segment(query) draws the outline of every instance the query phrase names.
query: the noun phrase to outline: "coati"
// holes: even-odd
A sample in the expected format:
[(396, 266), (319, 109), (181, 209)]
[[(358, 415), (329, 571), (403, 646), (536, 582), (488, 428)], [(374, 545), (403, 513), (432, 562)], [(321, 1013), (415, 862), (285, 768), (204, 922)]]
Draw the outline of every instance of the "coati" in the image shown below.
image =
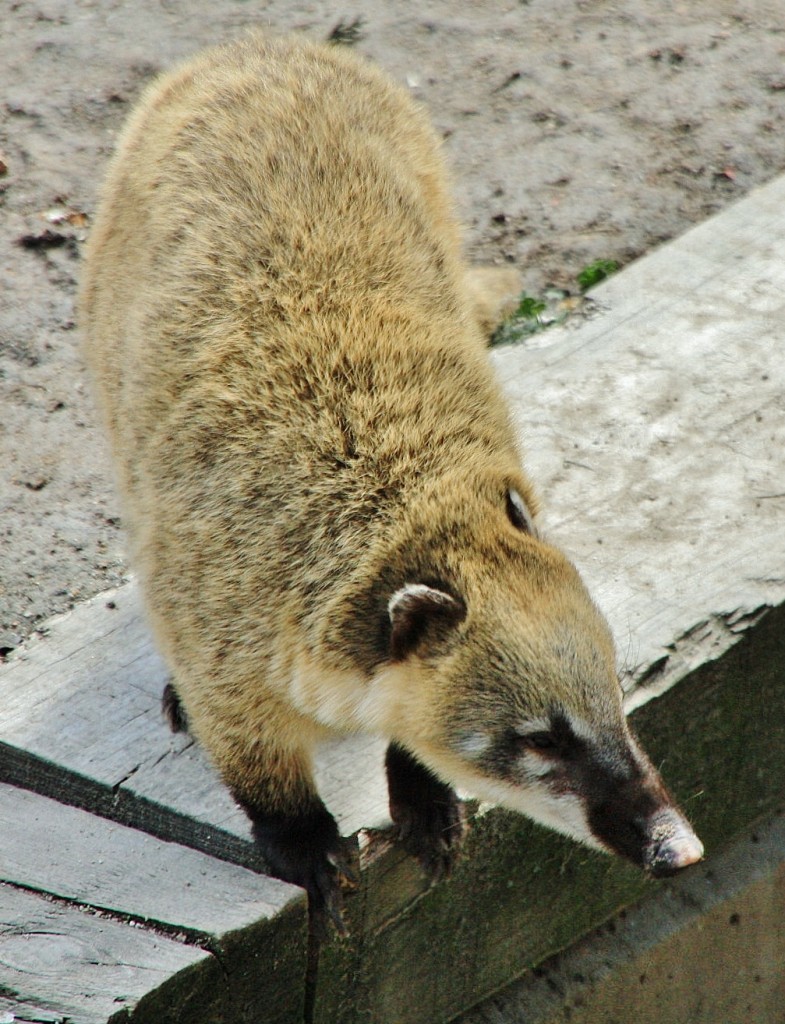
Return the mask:
[(336, 732), (366, 730), (388, 738), (387, 768), (392, 819), (433, 878), (450, 870), (464, 830), (454, 786), (516, 810), (593, 846), (624, 855), (657, 876), (699, 861), (703, 848), (626, 725), (610, 632), (570, 561), (539, 534), (533, 488), (522, 468), (514, 429), (486, 356), (484, 334), (495, 300), (493, 275), (465, 267), (438, 142), (424, 115), (403, 90), (346, 50), (254, 35), (201, 54), (148, 89), (118, 142), (89, 241), (80, 302), (85, 349), (113, 447), (135, 561), (155, 634), (173, 675), (167, 701), (176, 720), (182, 712), (252, 822), (253, 835), (275, 875), (305, 887), (314, 907), (340, 920), (340, 883), (349, 869), (343, 841), (313, 782), (313, 745)]

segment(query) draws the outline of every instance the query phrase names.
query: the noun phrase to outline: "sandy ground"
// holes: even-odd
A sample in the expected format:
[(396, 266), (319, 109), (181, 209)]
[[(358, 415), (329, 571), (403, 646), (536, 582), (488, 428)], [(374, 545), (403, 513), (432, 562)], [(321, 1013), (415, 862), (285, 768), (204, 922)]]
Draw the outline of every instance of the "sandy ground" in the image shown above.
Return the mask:
[(142, 87), (154, 74), (203, 45), (233, 37), (249, 25), (325, 38), (338, 23), (363, 19), (357, 49), (386, 68), (426, 105), (443, 136), (473, 259), (519, 265), (530, 292), (551, 284), (575, 290), (575, 275), (591, 260), (611, 257), (623, 265), (785, 169), (785, 0), (693, 0), (664, 4), (659, 0), (533, 0), (486, 2), (385, 0), (309, 3), (239, 0), (137, 0), (125, 3), (108, 0), (0, 1), (0, 657), (16, 646), (48, 617), (123, 579), (127, 571), (119, 508), (80, 357), (73, 305), (82, 245), (95, 207), (96, 190), (117, 131)]

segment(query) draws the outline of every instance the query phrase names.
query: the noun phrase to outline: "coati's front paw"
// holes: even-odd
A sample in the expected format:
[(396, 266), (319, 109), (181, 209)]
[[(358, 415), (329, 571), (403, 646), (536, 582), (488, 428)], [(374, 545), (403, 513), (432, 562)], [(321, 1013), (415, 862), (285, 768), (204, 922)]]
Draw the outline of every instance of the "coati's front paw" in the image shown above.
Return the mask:
[(450, 875), (459, 855), (466, 829), (463, 805), (452, 788), (438, 779), (423, 765), (401, 747), (391, 744), (387, 752), (386, 762), (390, 802), (390, 813), (398, 832), (398, 839), (407, 851), (419, 861), (429, 879), (434, 883)]
[(398, 832), (398, 839), (407, 851), (418, 860), (430, 881), (435, 884), (450, 875), (458, 859), (466, 829), (462, 803), (452, 791), (449, 799), (433, 800), (429, 803), (398, 805), (392, 813)]
[(327, 936), (330, 921), (341, 936), (348, 933), (343, 917), (343, 892), (356, 888), (360, 881), (352, 841), (341, 837), (334, 819), (325, 808), (321, 808), (296, 817), (272, 814), (252, 814), (253, 835), (274, 876), (305, 888), (308, 895), (310, 915), (322, 938)]

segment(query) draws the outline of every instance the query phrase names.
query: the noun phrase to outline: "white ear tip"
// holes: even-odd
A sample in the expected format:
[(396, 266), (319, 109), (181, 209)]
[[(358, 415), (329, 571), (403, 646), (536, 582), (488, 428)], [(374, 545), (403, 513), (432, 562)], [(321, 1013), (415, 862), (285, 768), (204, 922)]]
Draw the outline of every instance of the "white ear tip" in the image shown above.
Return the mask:
[(398, 661), (412, 653), (432, 629), (443, 633), (461, 621), (467, 611), (462, 602), (446, 592), (421, 583), (408, 583), (394, 593), (388, 603), (388, 613), (392, 627), (389, 648), (392, 659)]
[(458, 604), (451, 595), (424, 584), (416, 583), (407, 583), (393, 594), (388, 601), (388, 612), (392, 618), (395, 611), (405, 609), (426, 601), (432, 605), (441, 605), (445, 607), (453, 606)]
[(393, 593), (388, 602), (388, 611), (391, 616), (395, 610), (417, 598), (417, 596), (424, 596), (427, 592), (429, 588), (422, 584), (406, 584)]

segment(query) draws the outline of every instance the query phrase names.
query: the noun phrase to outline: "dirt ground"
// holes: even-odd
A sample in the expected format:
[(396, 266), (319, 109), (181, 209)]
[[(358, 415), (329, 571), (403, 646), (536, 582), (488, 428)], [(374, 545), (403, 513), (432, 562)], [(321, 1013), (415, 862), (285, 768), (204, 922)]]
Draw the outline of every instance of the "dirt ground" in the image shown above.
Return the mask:
[(356, 48), (403, 81), (426, 106), (444, 138), (472, 259), (519, 265), (529, 292), (549, 284), (576, 290), (575, 276), (588, 262), (605, 257), (625, 264), (785, 170), (785, 0), (519, 0), (429, 0), (329, 0), (307, 3), (278, 0), (134, 0), (0, 0), (0, 652), (2, 657), (50, 616), (123, 579), (127, 571), (119, 508), (79, 353), (74, 300), (81, 250), (95, 206), (97, 188), (118, 128), (147, 80), (196, 48), (236, 36), (248, 25), (324, 38), (338, 25), (362, 19)]

